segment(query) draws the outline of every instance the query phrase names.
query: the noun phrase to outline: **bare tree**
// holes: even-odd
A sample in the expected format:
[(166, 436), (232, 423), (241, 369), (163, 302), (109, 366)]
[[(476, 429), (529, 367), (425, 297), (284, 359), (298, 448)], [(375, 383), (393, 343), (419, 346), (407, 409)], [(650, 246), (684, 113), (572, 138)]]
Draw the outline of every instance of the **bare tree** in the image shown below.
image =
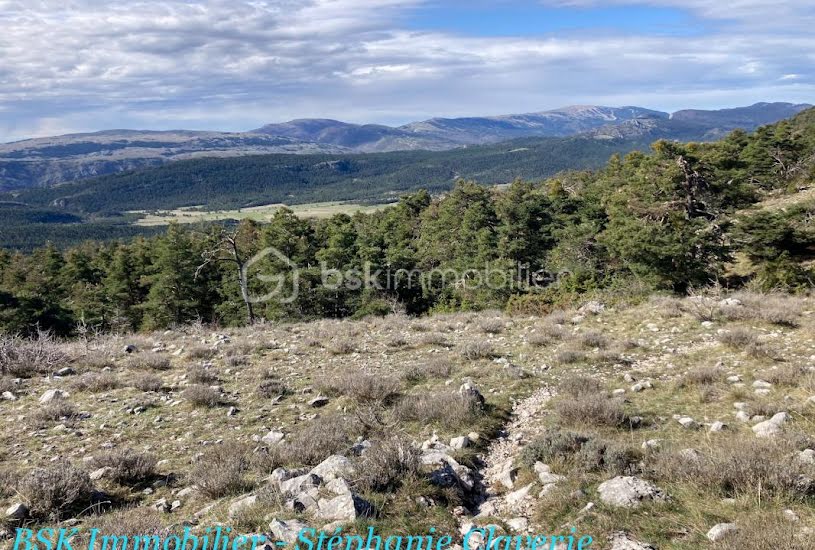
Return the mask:
[(255, 318), (253, 304), (249, 296), (248, 281), (244, 275), (244, 271), (247, 259), (243, 257), (238, 244), (238, 237), (240, 226), (231, 231), (222, 230), (221, 234), (216, 246), (202, 253), (203, 263), (196, 268), (195, 277), (197, 279), (205, 267), (211, 264), (225, 262), (234, 263), (238, 274), (238, 280), (242, 298), (247, 309), (247, 316), (249, 324), (254, 324)]

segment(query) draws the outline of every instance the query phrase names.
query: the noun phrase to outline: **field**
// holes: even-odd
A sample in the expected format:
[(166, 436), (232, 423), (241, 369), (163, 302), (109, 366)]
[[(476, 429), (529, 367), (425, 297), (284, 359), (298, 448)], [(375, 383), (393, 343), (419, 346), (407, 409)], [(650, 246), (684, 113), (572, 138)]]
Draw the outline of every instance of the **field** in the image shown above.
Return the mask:
[(657, 296), (637, 305), (590, 303), (543, 317), (511, 317), (494, 312), (267, 325), (220, 331), (197, 326), (152, 334), (89, 337), (75, 342), (4, 340), (0, 349), (0, 394), (0, 497), (9, 537), (13, 527), (64, 524), (99, 528), (110, 534), (163, 533), (224, 523), (241, 533), (263, 533), (275, 539), (293, 540), (292, 531), (306, 525), (357, 532), (372, 524), (382, 533), (426, 534), (431, 526), (458, 541), (474, 524), (522, 534), (568, 534), (570, 526), (597, 541), (594, 549), (813, 549), (815, 473), (815, 300), (810, 296), (711, 293), (682, 299)]
[(188, 207), (165, 211), (150, 212), (136, 211), (129, 213), (145, 215), (135, 222), (136, 226), (151, 227), (167, 225), (172, 222), (190, 224), (229, 220), (238, 220), (249, 219), (260, 222), (268, 221), (274, 213), (283, 207), (287, 207), (301, 218), (327, 218), (339, 213), (352, 214), (359, 212), (370, 213), (383, 208), (388, 205), (365, 205), (356, 203), (340, 202), (326, 202), (322, 203), (301, 204), (289, 206), (282, 204), (275, 204), (231, 210), (206, 211), (201, 207)]

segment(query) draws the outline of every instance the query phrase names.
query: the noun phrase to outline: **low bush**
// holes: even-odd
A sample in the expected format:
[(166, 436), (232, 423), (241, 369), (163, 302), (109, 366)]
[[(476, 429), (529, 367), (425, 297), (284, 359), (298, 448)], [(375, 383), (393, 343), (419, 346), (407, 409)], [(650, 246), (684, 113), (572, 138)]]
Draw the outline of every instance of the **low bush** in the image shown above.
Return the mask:
[(399, 437), (391, 437), (374, 443), (360, 459), (356, 471), (360, 473), (355, 482), (356, 486), (365, 491), (393, 491), (403, 483), (419, 474), (421, 463), (419, 450), (411, 444), (409, 440)]
[(134, 379), (133, 386), (138, 389), (144, 392), (159, 392), (163, 386), (163, 382), (158, 376), (147, 374), (143, 374), (138, 376)]
[(431, 359), (423, 363), (415, 364), (408, 366), (403, 374), (404, 379), (410, 382), (417, 382), (428, 379), (444, 379), (450, 376), (452, 369), (452, 363), (446, 359)]
[(246, 445), (236, 442), (225, 442), (225, 443), (208, 448), (197, 461), (190, 474), (191, 479), (195, 482), (202, 494), (213, 499), (243, 492), (249, 488), (249, 484), (247, 476), (250, 471), (252, 463), (252, 456), (251, 449)]
[(584, 394), (579, 397), (560, 399), (555, 405), (554, 410), (558, 423), (569, 426), (597, 426), (622, 427), (628, 423), (628, 418), (623, 408), (621, 400), (609, 398), (602, 396)]
[(192, 383), (210, 385), (218, 383), (219, 379), (219, 375), (217, 370), (214, 367), (202, 365), (198, 365), (187, 368), (187, 380)]
[(393, 415), (398, 422), (413, 422), (436, 423), (449, 428), (456, 428), (470, 424), (479, 418), (483, 413), (481, 404), (477, 399), (465, 395), (445, 393), (424, 393), (417, 395), (408, 395), (401, 398), (393, 409)]
[(146, 481), (154, 475), (157, 458), (151, 454), (139, 452), (132, 449), (115, 449), (95, 457), (93, 462), (96, 468), (106, 467), (110, 469), (109, 477), (118, 483), (128, 484)]
[(134, 355), (129, 358), (126, 363), (127, 367), (137, 369), (146, 369), (160, 371), (164, 371), (168, 370), (172, 367), (170, 359), (163, 354), (150, 352), (152, 353), (147, 353)]
[(389, 376), (377, 375), (354, 371), (348, 371), (329, 377), (318, 384), (321, 391), (329, 395), (342, 395), (350, 397), (361, 403), (376, 402), (385, 402), (397, 394), (401, 386), (398, 380)]
[(182, 396), (195, 406), (202, 407), (215, 407), (223, 404), (224, 400), (222, 395), (219, 391), (208, 386), (198, 384), (194, 384), (186, 388), (183, 392)]
[(488, 359), (494, 357), (495, 353), (491, 343), (484, 341), (477, 341), (464, 344), (461, 349), (461, 354), (465, 359), (470, 360)]
[(40, 332), (36, 338), (24, 338), (17, 336), (0, 336), (0, 375), (7, 375), (18, 378), (30, 378), (36, 376), (50, 374), (62, 367), (70, 361), (70, 357), (62, 349), (57, 341), (48, 332)]
[(108, 391), (120, 387), (120, 381), (116, 375), (110, 372), (87, 372), (71, 380), (71, 388), (77, 391), (84, 391), (95, 392)]
[(83, 510), (90, 504), (93, 489), (88, 473), (66, 462), (51, 463), (47, 468), (40, 468), (33, 470), (23, 477), (16, 489), (29, 509), (30, 514), (35, 518), (59, 521), (71, 513)]

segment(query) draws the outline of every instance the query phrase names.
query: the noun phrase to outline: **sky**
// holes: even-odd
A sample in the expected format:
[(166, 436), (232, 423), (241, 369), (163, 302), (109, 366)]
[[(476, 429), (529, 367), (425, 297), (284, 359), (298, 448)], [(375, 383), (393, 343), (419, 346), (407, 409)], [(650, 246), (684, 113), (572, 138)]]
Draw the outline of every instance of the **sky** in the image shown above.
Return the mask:
[(333, 118), (351, 122), (396, 125), (437, 116), (478, 116), (541, 111), (572, 104), (633, 105), (663, 110), (744, 106), (760, 101), (815, 102), (815, 2), (805, 1), (728, 0), (163, 0), (0, 0), (0, 141), (115, 128), (245, 130), (297, 118)]

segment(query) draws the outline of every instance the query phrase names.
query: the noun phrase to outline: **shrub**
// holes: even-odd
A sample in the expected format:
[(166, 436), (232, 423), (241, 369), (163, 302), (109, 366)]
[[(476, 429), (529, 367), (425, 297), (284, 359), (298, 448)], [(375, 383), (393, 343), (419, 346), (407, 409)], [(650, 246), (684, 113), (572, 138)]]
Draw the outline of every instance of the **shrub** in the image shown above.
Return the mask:
[(450, 345), (445, 335), (439, 332), (428, 332), (422, 334), (419, 339), (419, 342), (424, 345), (431, 346), (441, 346), (446, 347)]
[(201, 365), (197, 365), (187, 369), (187, 380), (195, 384), (204, 384), (208, 385), (215, 384), (219, 381), (219, 378), (217, 370), (209, 366)]
[(32, 470), (19, 483), (17, 489), (28, 507), (30, 513), (33, 517), (58, 521), (67, 513), (84, 509), (90, 504), (91, 494), (93, 489), (87, 472), (81, 470), (66, 462), (52, 464), (45, 468)]
[(34, 420), (41, 426), (51, 422), (57, 421), (62, 419), (71, 420), (77, 413), (76, 409), (73, 404), (64, 399), (55, 399), (41, 405), (39, 409), (34, 413)]
[(103, 372), (99, 373), (93, 372), (87, 372), (75, 378), (71, 381), (71, 386), (74, 390), (96, 392), (106, 391), (118, 388), (121, 384), (118, 378), (115, 374), (108, 372)]
[(601, 332), (592, 330), (577, 334), (577, 339), (581, 346), (585, 348), (592, 349), (598, 348), (599, 349), (605, 349), (608, 345), (608, 340)]
[(502, 332), (505, 328), (505, 324), (503, 320), (499, 319), (485, 319), (480, 322), (479, 325), (480, 330), (486, 334), (498, 334)]
[(394, 417), (400, 422), (407, 422), (438, 423), (445, 427), (455, 428), (472, 423), (483, 414), (481, 403), (473, 397), (465, 395), (444, 393), (425, 393), (417, 395), (408, 395), (399, 400), (393, 411)]
[(0, 336), (0, 375), (7, 375), (19, 378), (28, 378), (39, 375), (46, 375), (55, 371), (69, 361), (70, 357), (65, 353), (51, 335), (46, 332), (40, 332), (36, 338), (27, 339), (16, 336)]
[(735, 328), (722, 333), (718, 336), (719, 341), (728, 346), (738, 349), (744, 349), (758, 343), (758, 337), (755, 332), (742, 328)]
[(401, 483), (417, 475), (420, 469), (420, 451), (407, 440), (400, 437), (391, 437), (387, 439), (375, 442), (360, 459), (357, 469), (361, 476), (354, 482), (362, 491), (392, 491), (399, 487)]
[(530, 441), (521, 451), (520, 460), (522, 464), (531, 467), (538, 461), (549, 463), (555, 461), (566, 461), (572, 458), (591, 438), (587, 436), (573, 432), (552, 429)]
[(596, 380), (585, 376), (577, 375), (566, 378), (558, 386), (561, 393), (569, 396), (576, 397), (587, 395), (596, 395), (600, 393), (602, 389), (602, 385)]
[(158, 376), (147, 374), (143, 374), (136, 377), (133, 384), (135, 388), (145, 392), (159, 392), (163, 386), (163, 382)]
[(252, 463), (251, 450), (247, 446), (237, 442), (232, 442), (214, 446), (206, 450), (196, 463), (190, 475), (203, 495), (213, 499), (229, 495), (238, 494), (246, 490), (249, 486), (247, 476)]
[(397, 394), (400, 388), (400, 382), (393, 377), (369, 374), (360, 372), (347, 371), (322, 382), (319, 385), (322, 391), (330, 395), (343, 395), (351, 397), (361, 403), (372, 402), (385, 402)]
[(328, 350), (335, 355), (345, 355), (350, 354), (356, 351), (356, 347), (353, 342), (349, 339), (341, 338), (336, 338), (331, 341), (328, 346)]
[(188, 358), (193, 359), (208, 359), (212, 358), (215, 354), (215, 350), (209, 347), (201, 345), (197, 345), (189, 348), (186, 354)]
[(227, 366), (232, 367), (244, 366), (249, 364), (249, 358), (245, 355), (236, 354), (232, 353), (228, 353), (225, 357), (224, 361)]
[(195, 406), (204, 407), (215, 407), (223, 404), (223, 396), (219, 391), (208, 386), (198, 384), (194, 384), (186, 388), (183, 393), (183, 397)]
[(468, 342), (461, 348), (461, 353), (464, 358), (469, 360), (488, 359), (494, 357), (495, 354), (492, 346), (489, 342), (483, 341)]
[(722, 369), (714, 366), (715, 367), (699, 367), (684, 374), (680, 383), (680, 387), (704, 385), (710, 385), (722, 381), (724, 377), (724, 373)]
[(94, 463), (97, 468), (107, 467), (111, 468), (110, 475), (111, 479), (122, 484), (142, 482), (153, 476), (157, 460), (153, 455), (136, 451), (131, 449), (116, 449), (98, 456), (94, 458)]
[(161, 371), (169, 370), (172, 366), (169, 358), (159, 353), (151, 353), (153, 352), (131, 356), (127, 362), (127, 366), (131, 368), (146, 369)]
[(431, 359), (424, 363), (411, 365), (407, 367), (403, 375), (404, 379), (411, 382), (416, 382), (432, 378), (441, 379), (449, 377), (452, 370), (452, 365), (450, 361), (445, 359)]
[(346, 454), (359, 434), (360, 425), (351, 418), (337, 415), (318, 417), (303, 428), (287, 437), (285, 443), (281, 445), (283, 454), (282, 459), (285, 464), (302, 464), (312, 466), (318, 464), (326, 458), (334, 454)]
[[(140, 541), (149, 541), (148, 537), (156, 536), (160, 539), (164, 539), (173, 534), (179, 534), (177, 529), (173, 529), (164, 525), (162, 513), (149, 507), (142, 506), (128, 509), (114, 511), (93, 517), (93, 527), (105, 536), (122, 537), (128, 537), (133, 544), (133, 548), (149, 548), (149, 542), (137, 542), (135, 537), (141, 537)], [(89, 534), (83, 529), (72, 542), (73, 548), (87, 548), (90, 543)]]
[(617, 399), (611, 399), (594, 395), (581, 395), (579, 398), (559, 399), (554, 408), (559, 422), (565, 425), (594, 425), (614, 427), (620, 427), (627, 423), (628, 419), (623, 409), (622, 402)]
[(584, 472), (603, 470), (612, 475), (632, 475), (637, 473), (639, 469), (638, 464), (642, 457), (641, 451), (633, 448), (599, 439), (591, 439), (581, 446), (574, 458), (577, 467)]
[(787, 364), (773, 369), (769, 369), (759, 373), (758, 377), (773, 384), (789, 386), (801, 386), (804, 381), (812, 376), (812, 373), (803, 365)]
[(778, 550), (813, 550), (812, 541), (802, 532), (792, 527), (789, 518), (770, 510), (762, 510), (761, 512), (738, 523), (739, 529), (726, 535), (725, 537), (711, 545), (712, 550), (765, 550), (769, 549)]
[(587, 359), (584, 353), (576, 350), (566, 349), (562, 350), (555, 354), (554, 359), (555, 363), (559, 365), (567, 365), (577, 363)]
[(279, 380), (270, 378), (271, 379), (265, 379), (261, 381), (257, 389), (259, 395), (265, 398), (273, 398), (289, 394), (290, 390), (285, 383)]
[(16, 489), (19, 478), (19, 473), (15, 471), (10, 467), (6, 466), (0, 466), (0, 498), (10, 497), (16, 493)]
[(813, 491), (812, 481), (815, 475), (815, 468), (797, 460), (794, 445), (788, 440), (776, 438), (772, 440), (735, 437), (707, 450), (696, 457), (690, 457), (682, 453), (662, 452), (649, 456), (646, 465), (649, 472), (654, 476), (671, 481), (690, 483), (720, 492), (724, 497), (737, 497), (743, 495), (770, 497), (774, 496), (800, 498), (811, 495)]

